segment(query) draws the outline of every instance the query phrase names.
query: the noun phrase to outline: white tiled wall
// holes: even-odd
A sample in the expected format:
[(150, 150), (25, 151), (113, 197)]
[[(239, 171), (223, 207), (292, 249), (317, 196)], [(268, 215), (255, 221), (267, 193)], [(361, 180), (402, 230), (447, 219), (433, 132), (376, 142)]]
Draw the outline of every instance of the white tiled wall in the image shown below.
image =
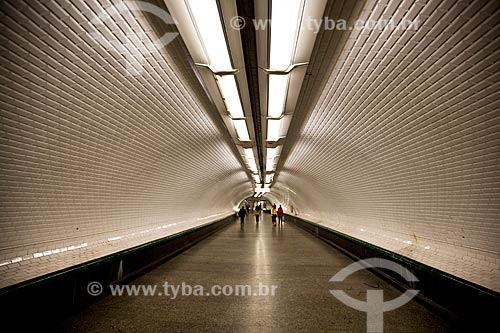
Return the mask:
[[(130, 12), (103, 28), (91, 22), (108, 2), (67, 0), (33, 1), (8, 0), (0, 3), (0, 197), (0, 287), (116, 251), (230, 214), (232, 206), (249, 194), (249, 181), (223, 132), (210, 115), (211, 106), (187, 64), (179, 38), (161, 49), (134, 55), (132, 71), (126, 57), (100, 43), (91, 33), (98, 31), (109, 40), (127, 40), (130, 31), (153, 33), (142, 17)], [(360, 18), (403, 17), (420, 20), (417, 31), (352, 30), (319, 100), (309, 109), (296, 111), (310, 115), (301, 133), (288, 133), (293, 146), (289, 157), (277, 175), (273, 193), (276, 198), (303, 217), (421, 261), (494, 290), (500, 291), (500, 167), (500, 126), (498, 64), (499, 52), (498, 1), (392, 1), (367, 1)], [(137, 48), (148, 44), (148, 39), (128, 41)]]
[(291, 152), (279, 173), (273, 192), (277, 199), (298, 211), (299, 216), (405, 255), (500, 292), (500, 131), (499, 38), (498, 1), (391, 1), (389, 5), (369, 0), (360, 16), (366, 18), (410, 16), (420, 20), (417, 31), (352, 30), (319, 100), (309, 109), (300, 111), (310, 113), (301, 132), (288, 134), (294, 139)]
[(46, 272), (40, 267), (49, 263), (37, 265), (31, 273), (21, 265), (61, 257), (61, 265), (102, 255), (100, 244), (108, 244), (108, 238), (120, 237), (118, 249), (136, 244), (136, 236), (151, 231), (147, 240), (231, 214), (234, 205), (251, 193), (250, 182), (227, 137), (211, 113), (217, 116), (182, 53), (182, 43), (178, 38), (158, 51), (154, 48), (143, 54), (137, 53), (132, 64), (142, 72), (135, 73), (128, 68), (125, 56), (99, 42), (90, 34), (99, 30), (111, 41), (124, 40), (142, 32), (147, 38), (127, 44), (133, 51), (152, 44), (148, 38), (155, 38), (143, 17), (131, 12), (124, 12), (107, 21), (107, 27), (91, 22), (107, 4), (96, 1), (21, 1), (13, 0), (0, 3), (0, 168), (0, 252), (1, 286)]

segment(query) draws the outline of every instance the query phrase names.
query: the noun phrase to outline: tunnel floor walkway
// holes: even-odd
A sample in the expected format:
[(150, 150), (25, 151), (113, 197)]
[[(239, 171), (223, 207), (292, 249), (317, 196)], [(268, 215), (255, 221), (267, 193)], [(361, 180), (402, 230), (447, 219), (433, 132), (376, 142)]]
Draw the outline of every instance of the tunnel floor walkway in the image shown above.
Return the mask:
[[(257, 225), (252, 215), (243, 226), (237, 221), (136, 280), (130, 286), (149, 288), (148, 295), (140, 291), (137, 296), (128, 295), (125, 288), (122, 296), (108, 296), (52, 326), (49, 331), (94, 332), (98, 331), (137, 332), (154, 331), (177, 332), (294, 332), (299, 331), (366, 332), (367, 318), (366, 313), (351, 308), (337, 300), (329, 291), (335, 287), (329, 279), (341, 269), (354, 261), (334, 248), (299, 228), (285, 222), (282, 226), (272, 227), (269, 214), (265, 214), (263, 220)], [(449, 317), (422, 304), (414, 299), (402, 307), (384, 314), (384, 332), (459, 332), (459, 325)], [(366, 301), (366, 289), (383, 289), (385, 301), (398, 297), (402, 292), (367, 270), (361, 270), (352, 275), (339, 285), (352, 297)], [(243, 288), (250, 295), (241, 296)], [(240, 295), (235, 295), (238, 287)]]

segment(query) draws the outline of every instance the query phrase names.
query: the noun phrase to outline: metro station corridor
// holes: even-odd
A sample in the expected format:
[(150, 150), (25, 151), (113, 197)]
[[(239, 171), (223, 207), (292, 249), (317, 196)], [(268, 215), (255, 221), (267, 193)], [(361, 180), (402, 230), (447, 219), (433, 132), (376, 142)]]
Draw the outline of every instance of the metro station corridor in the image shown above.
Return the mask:
[[(7, 309), (4, 317), (30, 325), (58, 322), (62, 330), (141, 330), (216, 331), (303, 330), (397, 332), (456, 331), (485, 331), (488, 324), (496, 324), (500, 301), (500, 0), (0, 0), (0, 305)], [(268, 283), (277, 285), (275, 297), (107, 297), (114, 287), (169, 281), (173, 283)], [(252, 222), (240, 229), (235, 217), (243, 205), (251, 212), (260, 202), (267, 213), (258, 231)], [(268, 220), (272, 202), (282, 208), (287, 222), (283, 229), (270, 227)], [(415, 300), (392, 311), (384, 311), (417, 293), (434, 307), (427, 308)], [(332, 285), (346, 283), (348, 287), (329, 293)], [(397, 302), (380, 298), (382, 289)]]
[[(312, 235), (287, 222), (282, 225), (272, 226), (270, 216), (266, 214), (263, 221), (256, 225), (253, 216), (242, 225), (237, 221), (133, 282), (134, 285), (156, 285), (160, 289), (152, 296), (109, 296), (84, 310), (53, 326), (53, 331), (68, 332), (99, 332), (110, 331), (133, 332), (141, 331), (196, 332), (209, 330), (215, 332), (318, 332), (322, 331), (345, 332), (366, 332), (366, 313), (351, 308), (335, 299), (329, 291), (335, 285), (328, 280), (340, 269), (349, 265), (352, 260), (331, 246), (318, 240)], [(384, 328), (386, 332), (459, 332), (460, 324), (436, 310), (431, 310), (414, 300), (403, 306), (385, 314)], [(352, 275), (342, 286), (351, 296), (366, 300), (366, 289), (383, 289), (385, 299), (394, 299), (402, 293), (374, 274), (364, 270)], [(249, 285), (253, 287), (251, 295), (243, 296), (230, 295), (208, 296), (203, 295), (214, 285), (224, 286)], [(163, 286), (165, 282), (174, 285), (202, 285), (205, 289), (202, 296), (195, 296), (186, 287), (184, 297), (180, 289), (175, 299), (172, 291), (165, 296)], [(277, 286), (274, 296), (262, 289), (261, 296), (253, 296), (258, 290), (259, 283), (268, 286)]]

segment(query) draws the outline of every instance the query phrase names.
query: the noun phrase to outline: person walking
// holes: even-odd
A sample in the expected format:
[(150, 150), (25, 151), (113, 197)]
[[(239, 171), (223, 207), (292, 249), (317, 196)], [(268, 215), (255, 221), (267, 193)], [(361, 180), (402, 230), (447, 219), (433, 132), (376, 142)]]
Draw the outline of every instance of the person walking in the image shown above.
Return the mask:
[(256, 223), (259, 223), (260, 216), (262, 209), (260, 205), (257, 205), (255, 209), (255, 213)]
[(283, 223), (284, 212), (282, 207), (281, 204), (277, 210), (278, 223), (280, 224), (284, 224)]
[(238, 214), (240, 218), (240, 224), (244, 224), (245, 217), (247, 214), (247, 212), (244, 206), (242, 206), (241, 209), (240, 209)]
[(276, 226), (276, 221), (277, 215), (276, 204), (273, 204), (271, 210), (271, 214), (272, 222), (273, 226)]

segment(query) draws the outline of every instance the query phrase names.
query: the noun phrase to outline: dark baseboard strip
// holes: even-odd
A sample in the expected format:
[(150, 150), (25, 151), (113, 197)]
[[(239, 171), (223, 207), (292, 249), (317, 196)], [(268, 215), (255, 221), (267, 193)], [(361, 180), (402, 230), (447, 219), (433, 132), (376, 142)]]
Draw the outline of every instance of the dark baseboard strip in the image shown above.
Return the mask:
[(354, 260), (358, 260), (370, 258), (381, 258), (390, 260), (405, 267), (418, 278), (419, 282), (408, 282), (400, 275), (384, 269), (374, 269), (373, 272), (394, 284), (398, 289), (419, 289), (418, 299), (461, 321), (469, 328), (483, 327), (496, 321), (500, 307), (500, 294), (494, 291), (409, 258), (321, 225), (292, 215), (287, 215), (285, 220), (315, 235), (319, 238), (333, 246)]
[[(119, 252), (42, 276), (4, 288), (0, 290), (0, 303), (8, 306), (9, 314), (15, 317), (30, 317), (34, 315), (47, 321), (52, 317), (57, 317), (85, 307), (108, 295), (110, 291), (109, 286), (113, 284), (126, 284), (175, 256), (226, 226), (235, 221), (235, 216), (230, 216), (220, 220), (199, 226)], [(103, 292), (96, 296), (90, 295), (87, 289), (90, 283), (99, 282)]]

